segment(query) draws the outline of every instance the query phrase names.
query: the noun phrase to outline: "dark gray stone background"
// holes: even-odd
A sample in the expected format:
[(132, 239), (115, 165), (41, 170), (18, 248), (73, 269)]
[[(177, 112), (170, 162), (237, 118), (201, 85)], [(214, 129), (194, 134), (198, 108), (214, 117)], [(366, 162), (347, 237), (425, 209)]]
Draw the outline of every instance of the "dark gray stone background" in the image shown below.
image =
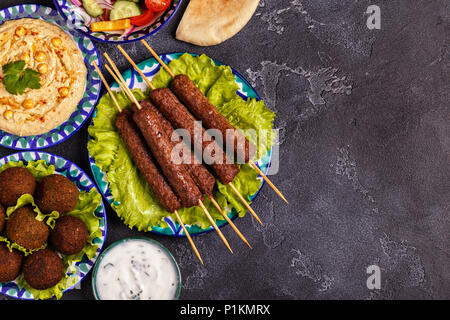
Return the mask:
[[(266, 184), (253, 205), (266, 226), (261, 226), (249, 215), (236, 222), (255, 249), (249, 250), (228, 225), (222, 229), (236, 253), (230, 254), (215, 232), (194, 238), (205, 261), (205, 267), (199, 264), (186, 239), (165, 237), (129, 230), (108, 207), (108, 231), (106, 245), (127, 236), (146, 235), (161, 242), (170, 249), (179, 263), (183, 279), (182, 299), (450, 299), (450, 196), (450, 86), (450, 0), (404, 0), (283, 0), (273, 1), (263, 0), (249, 24), (234, 37), (220, 45), (203, 48), (175, 40), (174, 34), (188, 1), (184, 2), (171, 22), (148, 40), (157, 52), (183, 52), (204, 53), (235, 68), (252, 83), (270, 108), (278, 115), (274, 126), (280, 129), (280, 170), (271, 179), (290, 200), (287, 206)], [(45, 150), (62, 156), (74, 162), (90, 174), (86, 149), (87, 129), (86, 125), (67, 141)], [(373, 263), (381, 268), (382, 282), (380, 290), (368, 290), (366, 268)], [(90, 274), (77, 290), (68, 291), (62, 299), (92, 299)], [(374, 3), (381, 8), (381, 30), (368, 30), (366, 8)], [(130, 67), (114, 45), (96, 43), (100, 53), (108, 50), (122, 71)], [(151, 57), (140, 43), (123, 45), (136, 62)], [(1, 0), (0, 8), (26, 2), (53, 6), (52, 1)], [(0, 156), (11, 154), (14, 150), (0, 149)]]

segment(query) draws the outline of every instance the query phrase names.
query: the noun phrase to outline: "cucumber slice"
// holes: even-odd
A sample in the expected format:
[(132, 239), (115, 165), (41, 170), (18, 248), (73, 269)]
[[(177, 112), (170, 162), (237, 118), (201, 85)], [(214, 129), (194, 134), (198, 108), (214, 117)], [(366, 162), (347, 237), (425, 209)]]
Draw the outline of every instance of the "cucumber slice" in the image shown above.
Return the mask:
[(88, 14), (93, 17), (97, 17), (103, 14), (103, 9), (99, 6), (95, 0), (82, 0), (82, 3), (83, 7)]
[(110, 12), (110, 20), (116, 20), (128, 18), (140, 15), (142, 14), (142, 12), (138, 5), (136, 3), (129, 1), (118, 1), (113, 5), (114, 9)]

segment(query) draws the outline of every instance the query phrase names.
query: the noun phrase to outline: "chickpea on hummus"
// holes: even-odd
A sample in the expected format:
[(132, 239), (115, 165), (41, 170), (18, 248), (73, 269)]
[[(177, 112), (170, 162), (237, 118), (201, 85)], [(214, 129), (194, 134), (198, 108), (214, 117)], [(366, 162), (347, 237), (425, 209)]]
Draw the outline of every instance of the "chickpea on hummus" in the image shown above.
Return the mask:
[[(26, 18), (8, 21), (0, 25), (0, 129), (9, 133), (21, 136), (37, 135), (45, 133), (57, 127), (69, 118), (82, 98), (85, 90), (87, 72), (82, 55), (76, 44), (71, 37), (56, 25), (37, 19)], [(26, 70), (33, 74), (35, 82), (39, 81), (38, 86), (27, 86), (22, 93), (12, 92), (8, 87), (15, 84), (13, 80), (6, 83), (5, 65), (17, 63), (19, 61), (24, 61)], [(26, 83), (20, 73), (15, 79), (19, 79)]]

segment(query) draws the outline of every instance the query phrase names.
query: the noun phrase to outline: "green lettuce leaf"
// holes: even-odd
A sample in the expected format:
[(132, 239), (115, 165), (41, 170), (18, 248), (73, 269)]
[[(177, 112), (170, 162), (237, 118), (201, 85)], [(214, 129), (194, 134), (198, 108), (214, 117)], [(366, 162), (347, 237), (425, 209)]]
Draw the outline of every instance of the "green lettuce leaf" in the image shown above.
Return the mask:
[[(145, 231), (157, 226), (166, 227), (164, 217), (172, 215), (160, 206), (151, 190), (139, 173), (114, 126), (114, 121), (117, 111), (108, 94), (101, 98), (97, 108), (97, 115), (88, 130), (92, 138), (88, 143), (88, 149), (90, 154), (95, 160), (97, 166), (106, 173), (115, 202), (112, 205), (120, 218), (131, 228), (135, 227), (140, 231)], [(188, 54), (183, 54), (177, 59), (170, 62), (169, 66), (174, 74), (187, 74), (191, 79), (218, 109), (234, 126), (244, 129), (254, 129), (258, 133), (260, 129), (272, 129), (275, 114), (265, 107), (263, 102), (250, 99), (243, 101), (236, 93), (238, 86), (230, 66), (216, 66), (213, 60), (205, 55), (194, 57)], [(241, 165), (241, 170), (233, 182), (235, 186), (246, 199), (258, 190), (261, 182), (257, 178), (258, 174), (248, 165)], [(222, 208), (232, 205), (242, 217), (247, 211), (229, 186), (222, 185), (217, 181), (213, 196)], [(182, 208), (179, 213), (184, 223), (188, 224), (197, 225), (204, 229), (211, 225), (201, 208), (197, 206), (189, 208)], [(258, 140), (258, 134), (249, 137), (252, 141), (256, 141), (258, 146), (258, 152), (265, 156), (272, 145), (274, 139), (265, 137)], [(162, 68), (152, 81), (153, 85), (157, 88), (168, 87), (172, 77)], [(205, 198), (204, 202), (207, 209), (214, 219), (223, 219), (218, 210), (214, 207), (209, 199)], [(122, 108), (127, 108), (132, 104), (123, 93), (117, 93)], [(147, 94), (134, 89), (134, 93), (140, 101)]]
[[(233, 181), (233, 184), (242, 196), (247, 199), (249, 204), (252, 201), (248, 200), (248, 196), (253, 194), (257, 192), (260, 186), (261, 182), (257, 178), (258, 174), (250, 165), (246, 164), (244, 165), (240, 165), (240, 171)], [(241, 218), (244, 216), (247, 210), (246, 208), (235, 194), (233, 190), (229, 186), (221, 184), (219, 181), (217, 181), (218, 191), (224, 196), (231, 206), (235, 208)]]
[(96, 188), (92, 188), (89, 192), (80, 191), (78, 201), (74, 209), (64, 215), (74, 216), (82, 220), (86, 225), (89, 235), (88, 240), (86, 245), (80, 253), (72, 255), (64, 255), (63, 259), (67, 261), (69, 264), (80, 261), (85, 254), (89, 260), (94, 257), (98, 248), (98, 244), (94, 242), (95, 239), (101, 237), (102, 233), (99, 227), (99, 217), (97, 217), (95, 213), (97, 208), (101, 205), (102, 199), (101, 195), (97, 192)]
[(275, 130), (272, 129), (275, 116), (274, 112), (267, 108), (262, 100), (250, 99), (245, 101), (239, 97), (231, 100), (221, 105), (217, 106), (218, 111), (235, 127), (240, 129), (243, 134), (248, 138), (250, 142), (257, 146), (257, 151), (256, 158), (259, 159), (265, 156), (275, 142), (277, 137)]
[(44, 177), (52, 174), (56, 171), (53, 165), (47, 165), (45, 161), (46, 160), (39, 160), (37, 161), (32, 161), (28, 162), (26, 166), (24, 165), (22, 161), (14, 162), (15, 161), (10, 161), (4, 165), (0, 167), (0, 173), (9, 168), (14, 167), (25, 167), (34, 177), (37, 181), (39, 181)]
[[(177, 59), (170, 62), (170, 69), (175, 75), (182, 74), (188, 75), (191, 80), (193, 80), (203, 93), (207, 92), (209, 88), (213, 85), (220, 76), (222, 71), (225, 67), (224, 66), (218, 67), (214, 64), (214, 61), (205, 55), (194, 57), (188, 54), (183, 54)], [(171, 76), (162, 67), (160, 71), (153, 79), (152, 84), (157, 88), (168, 87), (171, 81)]]
[(16, 210), (25, 206), (29, 205), (33, 207), (33, 211), (37, 214), (35, 218), (39, 221), (45, 221), (46, 224), (53, 229), (57, 218), (59, 218), (59, 213), (56, 211), (54, 211), (49, 214), (45, 214), (41, 212), (41, 211), (35, 203), (33, 196), (29, 194), (23, 194), (17, 201), (16, 206), (7, 208), (6, 215), (9, 218)]

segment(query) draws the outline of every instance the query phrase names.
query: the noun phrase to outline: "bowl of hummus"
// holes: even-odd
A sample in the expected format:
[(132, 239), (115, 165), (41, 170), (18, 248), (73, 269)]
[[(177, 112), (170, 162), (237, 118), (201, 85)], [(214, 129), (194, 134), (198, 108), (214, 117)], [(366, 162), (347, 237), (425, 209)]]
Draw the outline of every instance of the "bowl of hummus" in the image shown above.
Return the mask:
[(100, 91), (100, 77), (91, 66), (93, 61), (101, 64), (95, 46), (90, 39), (67, 28), (64, 20), (51, 8), (35, 5), (20, 5), (0, 11), (0, 81), (0, 145), (15, 149), (38, 149), (54, 145), (65, 140), (78, 130), (93, 111)]

